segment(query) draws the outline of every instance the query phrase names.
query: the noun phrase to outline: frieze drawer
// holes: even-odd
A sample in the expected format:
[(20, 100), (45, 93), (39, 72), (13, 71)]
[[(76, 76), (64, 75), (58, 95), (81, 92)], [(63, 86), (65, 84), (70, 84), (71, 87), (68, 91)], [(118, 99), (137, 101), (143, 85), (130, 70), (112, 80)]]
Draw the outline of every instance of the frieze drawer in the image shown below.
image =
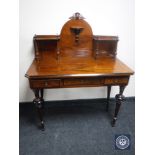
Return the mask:
[(123, 84), (128, 84), (129, 77), (108, 77), (104, 79), (104, 80), (105, 85), (114, 84), (112, 85)]
[(48, 80), (30, 80), (30, 87), (33, 88), (56, 88), (60, 87), (60, 79), (54, 79), (50, 80), (46, 79)]
[(96, 85), (100, 85), (101, 82), (100, 79), (96, 78), (88, 79), (81, 78), (78, 78), (74, 79), (64, 79), (64, 83), (63, 81), (65, 87), (66, 86), (85, 86), (85, 85), (89, 86), (90, 85), (91, 86)]

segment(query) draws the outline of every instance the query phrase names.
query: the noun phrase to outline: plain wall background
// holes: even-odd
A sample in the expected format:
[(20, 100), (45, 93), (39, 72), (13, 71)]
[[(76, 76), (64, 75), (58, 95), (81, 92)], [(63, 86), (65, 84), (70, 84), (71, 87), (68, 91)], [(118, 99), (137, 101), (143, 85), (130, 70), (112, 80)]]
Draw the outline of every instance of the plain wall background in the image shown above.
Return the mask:
[[(74, 12), (79, 12), (85, 17), (87, 22), (92, 26), (93, 34), (106, 35), (115, 35), (119, 36), (118, 48), (117, 53), (117, 57), (127, 64), (130, 68), (134, 69), (134, 0), (77, 0), (26, 0), (20, 0), (20, 29), (19, 52), (19, 84), (20, 88), (19, 97), (19, 102), (32, 101), (34, 97), (34, 93), (30, 90), (28, 80), (24, 76), (34, 57), (33, 41), (32, 43), (34, 34), (59, 34), (63, 25)], [(61, 89), (45, 90), (45, 100), (62, 100), (88, 98), (101, 98), (106, 97), (106, 87), (96, 87), (91, 88), (73, 88)], [(131, 76), (129, 83), (125, 90), (124, 95), (127, 96), (134, 96), (135, 94), (134, 76)], [(117, 92), (118, 94), (118, 87), (112, 87), (111, 97), (114, 97)]]

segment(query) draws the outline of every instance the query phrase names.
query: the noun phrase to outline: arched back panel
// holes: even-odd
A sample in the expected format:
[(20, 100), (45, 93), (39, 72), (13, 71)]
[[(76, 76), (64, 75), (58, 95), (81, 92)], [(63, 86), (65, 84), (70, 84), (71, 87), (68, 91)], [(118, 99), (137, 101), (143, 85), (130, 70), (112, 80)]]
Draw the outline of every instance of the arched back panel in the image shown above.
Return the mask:
[(65, 23), (61, 30), (60, 37), (60, 45), (59, 43), (60, 51), (61, 55), (67, 56), (87, 56), (92, 54), (92, 47), (93, 41), (92, 43), (93, 37), (93, 35), (92, 30), (90, 26), (79, 13), (75, 13), (71, 18), (70, 16), (70, 20)]

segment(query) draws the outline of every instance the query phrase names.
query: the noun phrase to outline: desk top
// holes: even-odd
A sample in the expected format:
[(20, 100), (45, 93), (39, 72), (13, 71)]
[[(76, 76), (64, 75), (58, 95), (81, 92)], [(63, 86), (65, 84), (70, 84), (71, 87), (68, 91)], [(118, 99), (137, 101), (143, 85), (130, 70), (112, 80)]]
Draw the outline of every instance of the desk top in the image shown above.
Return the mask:
[(31, 65), (26, 74), (26, 77), (31, 78), (43, 78), (41, 77), (48, 78), (55, 78), (72, 77), (95, 76), (119, 76), (132, 75), (134, 72), (122, 62), (118, 59), (117, 58), (103, 57), (95, 59), (92, 57), (73, 57), (71, 58), (67, 57), (63, 57), (59, 59), (61, 60), (56, 60), (54, 56), (48, 54), (44, 54), (44, 56), (41, 61), (38, 61), (34, 60)]

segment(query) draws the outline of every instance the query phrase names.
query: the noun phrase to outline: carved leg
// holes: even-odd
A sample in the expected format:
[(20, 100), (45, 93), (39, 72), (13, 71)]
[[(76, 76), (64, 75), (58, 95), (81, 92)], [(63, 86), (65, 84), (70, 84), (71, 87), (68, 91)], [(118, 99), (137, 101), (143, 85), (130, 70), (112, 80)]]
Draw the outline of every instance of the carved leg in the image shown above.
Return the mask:
[(35, 89), (37, 90), (34, 90), (35, 95), (35, 99), (33, 101), (34, 105), (35, 104), (37, 111), (40, 123), (39, 126), (41, 129), (42, 130), (44, 130), (43, 114), (43, 109), (42, 105), (43, 101), (39, 96), (39, 89)]
[(44, 90), (42, 89), (41, 88), (40, 93), (41, 99), (43, 99)]
[(116, 122), (118, 113), (123, 100), (124, 100), (123, 92), (125, 88), (125, 86), (120, 86), (120, 90), (119, 95), (118, 93), (115, 97), (116, 101), (116, 104), (115, 111), (112, 123), (113, 128), (114, 127)]
[(107, 113), (109, 109), (109, 102), (111, 89), (111, 86), (107, 86), (107, 100), (106, 109)]
[(44, 98), (43, 100), (44, 90), (42, 88), (40, 91), (40, 97), (42, 101), (42, 105), (44, 109)]

